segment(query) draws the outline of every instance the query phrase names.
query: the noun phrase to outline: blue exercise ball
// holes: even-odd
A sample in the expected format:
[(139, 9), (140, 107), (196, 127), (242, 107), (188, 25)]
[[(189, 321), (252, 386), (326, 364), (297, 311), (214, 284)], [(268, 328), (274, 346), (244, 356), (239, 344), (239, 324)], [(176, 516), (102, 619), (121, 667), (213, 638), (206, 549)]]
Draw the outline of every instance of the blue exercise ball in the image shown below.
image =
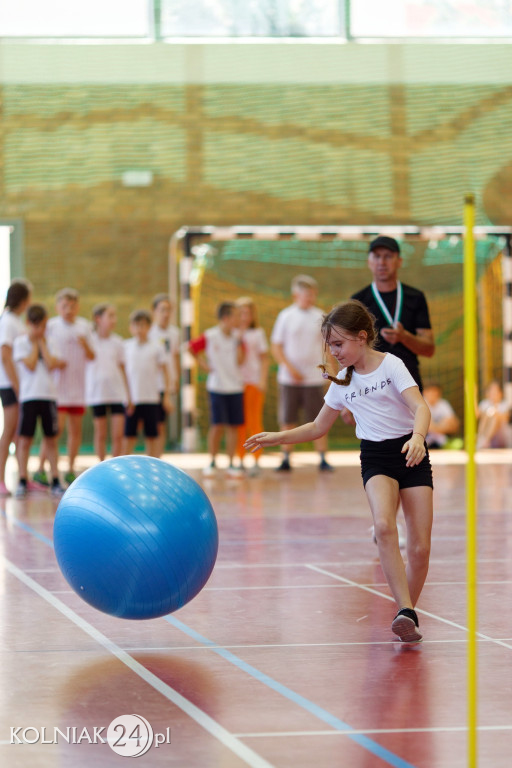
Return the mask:
[(211, 503), (201, 487), (185, 472), (161, 460), (145, 456), (123, 456), (102, 462), (80, 475), (66, 491), (57, 509), (54, 525), (54, 542), (56, 558), (64, 577), (77, 594), (95, 608), (113, 616), (129, 619), (148, 619), (166, 615), (180, 608), (196, 596), (206, 583), (214, 567), (218, 549), (218, 527)]

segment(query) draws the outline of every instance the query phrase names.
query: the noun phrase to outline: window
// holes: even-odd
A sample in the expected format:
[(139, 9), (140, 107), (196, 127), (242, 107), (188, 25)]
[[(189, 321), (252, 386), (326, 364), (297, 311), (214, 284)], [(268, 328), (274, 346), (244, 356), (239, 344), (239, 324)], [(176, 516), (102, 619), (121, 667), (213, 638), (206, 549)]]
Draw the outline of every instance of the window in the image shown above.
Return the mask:
[(0, 37), (149, 37), (152, 27), (151, 14), (153, 5), (151, 0), (85, 0), (81, 2), (74, 0), (7, 0), (0, 3)]
[(181, 37), (194, 36), (217, 37), (291, 37), (340, 36), (342, 32), (342, 15), (341, 10), (343, 3), (337, 0), (161, 0), (161, 37)]
[(512, 0), (351, 0), (351, 35), (357, 37), (498, 37), (512, 36)]

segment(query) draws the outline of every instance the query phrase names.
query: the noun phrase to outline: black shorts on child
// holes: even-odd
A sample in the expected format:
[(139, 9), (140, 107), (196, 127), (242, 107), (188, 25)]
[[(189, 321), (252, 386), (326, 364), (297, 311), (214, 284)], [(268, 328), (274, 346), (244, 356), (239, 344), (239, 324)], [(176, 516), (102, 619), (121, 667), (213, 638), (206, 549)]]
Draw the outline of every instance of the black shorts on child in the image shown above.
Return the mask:
[(210, 409), (210, 421), (212, 425), (220, 425), (239, 426), (244, 423), (243, 393), (229, 393), (231, 394), (222, 393), (208, 392)]
[(91, 406), (94, 419), (95, 418), (99, 418), (106, 417), (108, 411), (112, 415), (125, 415), (125, 406), (121, 403), (109, 403), (105, 404)]
[(58, 433), (58, 411), (56, 402), (47, 400), (32, 400), (22, 402), (20, 408), (20, 416), (18, 432), (20, 436), (32, 438), (34, 436), (38, 417), (41, 418), (43, 433), (46, 437), (55, 437)]
[(141, 420), (143, 423), (143, 433), (146, 438), (154, 438), (158, 436), (158, 422), (159, 404), (147, 403), (136, 405), (134, 411), (131, 415), (126, 414), (125, 423), (125, 437), (136, 437), (139, 423)]
[(15, 391), (11, 386), (6, 388), (0, 388), (0, 397), (3, 409), (5, 408), (18, 403), (18, 400)]
[(377, 442), (363, 439), (361, 443), (360, 459), (361, 463), (361, 471), (364, 487), (371, 477), (378, 475), (385, 475), (398, 481), (399, 489), (422, 486), (433, 487), (432, 471), (429, 458), (428, 449), (424, 458), (417, 466), (406, 467), (406, 454), (401, 452), (404, 444), (411, 438), (412, 433), (404, 436)]

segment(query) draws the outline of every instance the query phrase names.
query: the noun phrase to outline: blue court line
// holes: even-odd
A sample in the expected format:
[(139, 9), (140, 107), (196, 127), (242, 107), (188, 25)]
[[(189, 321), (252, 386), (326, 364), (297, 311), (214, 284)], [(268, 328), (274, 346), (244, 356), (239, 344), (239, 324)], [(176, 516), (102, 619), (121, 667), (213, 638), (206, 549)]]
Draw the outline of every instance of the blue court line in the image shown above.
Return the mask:
[[(352, 727), (313, 702), (292, 690), (241, 659), (226, 649), (219, 646), (171, 615), (163, 618), (180, 631), (192, 638), (261, 683), (288, 699), (337, 731), (345, 732), (350, 739), (386, 763), (394, 768), (415, 768), (415, 766), (396, 755), (368, 737), (360, 734), (352, 733)], [(14, 524), (37, 539), (54, 549), (53, 541), (21, 521), (13, 518)], [(5, 510), (1, 513), (6, 517)]]
[(13, 524), (26, 532), (30, 533), (33, 536), (53, 549), (54, 545), (52, 540), (40, 533), (32, 527), (16, 518), (7, 517), (5, 510), (1, 510), (2, 515), (8, 522), (12, 522)]
[(337, 731), (345, 732), (349, 738), (394, 768), (415, 768), (412, 764), (399, 757), (368, 737), (360, 734), (352, 733), (353, 728), (318, 705), (287, 687), (241, 659), (229, 651), (219, 646), (171, 615), (163, 618), (173, 626), (201, 644), (209, 648), (215, 653), (230, 663), (234, 665), (252, 677), (299, 706)]

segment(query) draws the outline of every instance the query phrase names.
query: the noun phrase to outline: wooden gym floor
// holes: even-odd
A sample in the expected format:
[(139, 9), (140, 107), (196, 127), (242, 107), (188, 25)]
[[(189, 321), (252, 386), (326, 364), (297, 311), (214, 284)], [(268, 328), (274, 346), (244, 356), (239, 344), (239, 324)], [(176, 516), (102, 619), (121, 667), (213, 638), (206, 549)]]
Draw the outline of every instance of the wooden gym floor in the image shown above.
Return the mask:
[[(434, 452), (435, 514), (431, 568), (419, 606), (424, 643), (413, 647), (399, 646), (389, 628), (395, 611), (369, 533), (370, 519), (360, 479), (357, 453), (330, 454), (337, 471), (329, 475), (318, 473), (314, 454), (295, 453), (293, 472), (285, 476), (273, 472), (278, 454), (266, 454), (263, 473), (258, 478), (201, 480), (206, 456), (166, 456), (203, 484), (216, 510), (220, 532), (220, 553), (211, 579), (200, 595), (173, 616), (145, 622), (122, 621), (100, 613), (82, 602), (70, 589), (58, 570), (52, 547), (52, 522), (58, 501), (39, 493), (22, 500), (9, 498), (0, 502), (0, 764), (9, 768), (120, 766), (126, 760), (104, 743), (90, 743), (85, 735), (78, 743), (11, 743), (11, 727), (25, 729), (29, 741), (45, 727), (48, 741), (56, 728), (91, 734), (120, 715), (135, 713), (147, 719), (156, 733), (170, 733), (171, 743), (149, 749), (139, 764), (185, 768), (381, 768), (460, 768), (466, 765), (466, 633), (464, 455), (456, 452)], [(479, 767), (510, 768), (512, 748), (512, 452), (491, 451), (479, 453)]]

